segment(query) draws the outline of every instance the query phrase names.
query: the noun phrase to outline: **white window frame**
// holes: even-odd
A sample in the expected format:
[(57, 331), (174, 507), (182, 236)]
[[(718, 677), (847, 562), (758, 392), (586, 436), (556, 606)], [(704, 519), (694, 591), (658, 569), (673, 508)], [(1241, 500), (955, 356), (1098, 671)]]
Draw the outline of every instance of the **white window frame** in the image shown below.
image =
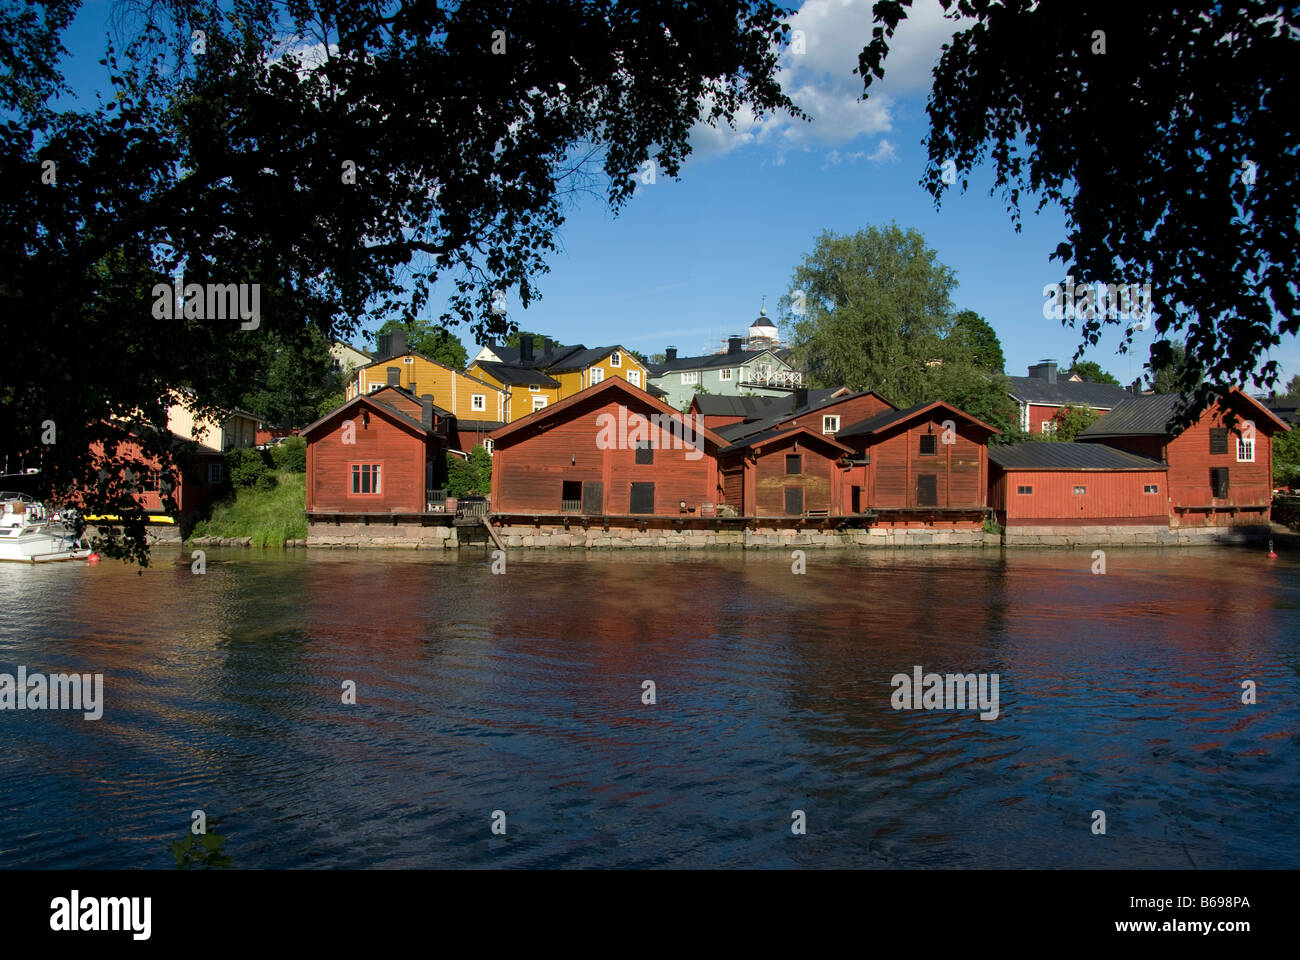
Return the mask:
[(471, 394), (471, 410), (475, 412), (486, 412), (486, 394)]
[(1056, 429), (1056, 426), (1054, 420), (1040, 421), (1041, 433), (1045, 434), (1054, 433)]
[(833, 434), (839, 431), (840, 425), (840, 415), (823, 415), (822, 433), (827, 434)]
[(545, 408), (548, 403), (548, 397), (543, 396), (532, 397), (532, 411), (535, 412)]
[(1159, 484), (1144, 484), (1144, 494), (1150, 495), (1159, 493)]
[(628, 369), (626, 375), (628, 380), (633, 386), (642, 387), (641, 378), (641, 374), (639, 370)]
[(594, 367), (590, 369), (589, 378), (589, 386), (593, 386), (603, 382), (604, 376), (604, 369), (599, 367)]
[(405, 364), (414, 364), (414, 357), (407, 356), (402, 359)]
[(699, 371), (681, 371), (681, 383), (684, 385), (699, 385)]
[(609, 360), (609, 365), (612, 367), (622, 367), (622, 359), (621, 354), (618, 350), (611, 353)]
[(381, 389), (387, 384), (381, 383), (375, 382), (377, 383), (371, 383), (368, 385), (370, 393), (376, 392)]
[(1073, 485), (1072, 495), (1077, 496), (1086, 496), (1087, 492), (1087, 485)]
[(484, 438), (483, 445), (489, 455), (494, 455), (494, 442), (492, 438)]
[(1244, 462), (1255, 463), (1255, 439), (1242, 437), (1237, 437), (1237, 452), (1236, 461), (1240, 463)]
[(732, 368), (722, 368), (720, 371), (720, 381), (729, 381), (733, 379), (733, 372)]
[(540, 392), (540, 386), (538, 385), (530, 384), (528, 387), (529, 392)]

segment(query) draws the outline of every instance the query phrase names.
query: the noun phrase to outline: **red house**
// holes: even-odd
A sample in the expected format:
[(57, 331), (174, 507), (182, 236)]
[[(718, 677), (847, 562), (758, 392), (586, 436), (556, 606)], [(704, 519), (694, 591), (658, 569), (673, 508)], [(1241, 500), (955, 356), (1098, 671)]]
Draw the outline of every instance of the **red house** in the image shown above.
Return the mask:
[(853, 449), (832, 437), (803, 426), (779, 426), (741, 440), (719, 452), (719, 460), (723, 502), (735, 508), (740, 516), (763, 517), (839, 516), (843, 511), (841, 500), (840, 461), (854, 453)]
[[(1272, 498), (1272, 436), (1289, 428), (1286, 423), (1243, 391), (1235, 387), (1201, 414), (1189, 428), (1170, 429), (1167, 425), (1174, 415), (1179, 396), (1171, 394), (1130, 397), (1077, 436), (1080, 442), (1099, 443), (1167, 464), (1168, 506), (1172, 526), (1267, 525)], [(1235, 414), (1235, 425), (1228, 426), (1228, 411)]]
[(373, 393), (360, 395), (299, 432), (306, 439), (306, 512), (310, 516), (421, 514), (428, 510), (428, 494), (440, 473), (447, 444), (449, 413), (433, 405), (431, 395), (417, 399), (401, 387), (385, 387)]
[(1063, 526), (1138, 525), (1167, 526), (1169, 521), (1168, 465), (1100, 443), (1027, 442), (990, 448), (990, 504), (1003, 527), (1030, 526)]
[(680, 516), (699, 512), (702, 504), (716, 504), (720, 498), (716, 452), (727, 444), (714, 432), (619, 377), (613, 377), (506, 425), (491, 435), (494, 446), (491, 499), (493, 514), (541, 516), (571, 514), (594, 516)]

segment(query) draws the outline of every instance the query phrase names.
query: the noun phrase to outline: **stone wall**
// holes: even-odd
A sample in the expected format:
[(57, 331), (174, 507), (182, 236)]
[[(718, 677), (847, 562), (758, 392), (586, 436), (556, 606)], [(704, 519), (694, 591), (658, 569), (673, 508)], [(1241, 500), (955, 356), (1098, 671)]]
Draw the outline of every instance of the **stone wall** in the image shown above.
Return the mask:
[(1268, 528), (1239, 526), (1225, 527), (1190, 527), (1172, 528), (1166, 525), (1138, 526), (1117, 525), (1105, 526), (1029, 526), (1011, 526), (1004, 530), (1002, 539), (1005, 546), (1191, 546), (1221, 543), (1244, 543), (1268, 538)]
[(460, 546), (455, 526), (425, 526), (416, 524), (309, 523), (306, 547), (420, 549), (454, 549)]
[(683, 549), (721, 548), (727, 549), (876, 547), (913, 546), (983, 546), (986, 537), (981, 530), (883, 529), (856, 529), (841, 531), (772, 527), (760, 527), (752, 529), (694, 530), (611, 528), (593, 527), (585, 531), (574, 525), (567, 531), (561, 526), (512, 525), (495, 528), (507, 548), (557, 548), (612, 549), (640, 548)]

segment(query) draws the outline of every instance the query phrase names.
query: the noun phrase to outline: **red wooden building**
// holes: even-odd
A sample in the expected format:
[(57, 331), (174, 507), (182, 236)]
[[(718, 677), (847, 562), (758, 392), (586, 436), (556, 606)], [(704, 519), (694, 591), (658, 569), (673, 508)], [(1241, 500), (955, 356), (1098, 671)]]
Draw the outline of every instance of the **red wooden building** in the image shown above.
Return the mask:
[(590, 516), (668, 516), (699, 515), (702, 503), (716, 504), (720, 497), (716, 451), (727, 444), (717, 434), (674, 409), (619, 377), (613, 377), (506, 425), (492, 434), (494, 447), (491, 502), (493, 514), (540, 516), (579, 514)]
[(990, 480), (989, 504), (1002, 526), (1168, 525), (1169, 516), (1168, 465), (1129, 452), (1097, 443), (1029, 442), (989, 448)]
[[(1178, 399), (1177, 395), (1152, 395), (1128, 398), (1078, 436), (1078, 441), (1103, 444), (1167, 464), (1168, 504), (1172, 526), (1267, 525), (1272, 498), (1272, 437), (1276, 432), (1290, 429), (1285, 422), (1240, 389), (1233, 388), (1185, 429), (1169, 429)], [(1235, 415), (1235, 423), (1229, 427), (1229, 410)]]
[(905, 520), (911, 515), (953, 513), (980, 517), (987, 506), (988, 438), (1001, 431), (944, 402), (936, 401), (901, 410), (888, 409), (838, 430), (836, 440), (854, 449), (841, 478), (845, 513), (869, 511)]
[(841, 500), (840, 461), (853, 454), (852, 448), (827, 435), (803, 426), (778, 426), (753, 436), (747, 437), (719, 452), (719, 462), (723, 502), (733, 507), (742, 516), (767, 517), (837, 516), (843, 512)]
[(306, 513), (310, 516), (419, 514), (428, 511), (428, 494), (440, 472), (447, 445), (449, 413), (435, 406), (430, 395), (417, 399), (401, 387), (385, 387), (373, 393), (359, 395), (299, 432), (306, 439)]

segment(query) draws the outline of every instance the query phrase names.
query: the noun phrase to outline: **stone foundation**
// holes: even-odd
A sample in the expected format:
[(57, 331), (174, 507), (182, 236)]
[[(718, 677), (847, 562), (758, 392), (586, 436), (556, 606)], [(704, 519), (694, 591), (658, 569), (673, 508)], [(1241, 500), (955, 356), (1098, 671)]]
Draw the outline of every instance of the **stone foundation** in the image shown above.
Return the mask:
[(983, 546), (986, 538), (982, 530), (877, 528), (836, 531), (787, 527), (759, 527), (751, 529), (693, 530), (611, 528), (593, 527), (585, 531), (575, 525), (566, 530), (562, 526), (504, 525), (495, 529), (507, 548), (625, 549), (630, 548), (691, 549), (719, 548), (726, 549), (776, 549), (913, 546)]
[(460, 545), (455, 526), (425, 526), (417, 524), (309, 523), (306, 547), (415, 549), (455, 549)]
[(1005, 546), (1050, 546), (1061, 547), (1084, 546), (1194, 546), (1224, 543), (1239, 544), (1262, 540), (1268, 537), (1268, 528), (1253, 526), (1205, 526), (1172, 528), (1166, 525), (1136, 526), (1117, 525), (1107, 526), (1026, 526), (1011, 526), (1004, 530), (1002, 541)]

